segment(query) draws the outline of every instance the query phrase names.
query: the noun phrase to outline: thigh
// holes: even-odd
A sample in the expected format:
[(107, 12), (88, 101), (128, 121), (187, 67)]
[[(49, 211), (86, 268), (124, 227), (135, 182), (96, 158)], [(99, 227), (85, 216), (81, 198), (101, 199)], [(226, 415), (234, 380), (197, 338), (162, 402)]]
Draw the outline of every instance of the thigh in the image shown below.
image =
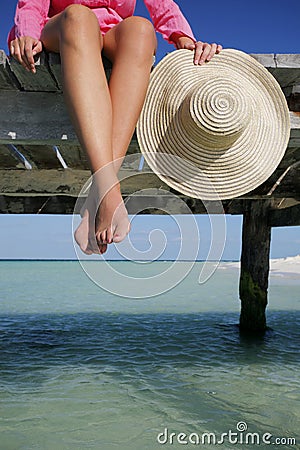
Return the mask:
[(63, 12), (62, 12), (49, 19), (49, 20), (44, 27), (41, 34), (41, 40), (44, 47), (47, 51), (59, 53), (60, 49), (59, 40), (59, 36), (62, 17)]

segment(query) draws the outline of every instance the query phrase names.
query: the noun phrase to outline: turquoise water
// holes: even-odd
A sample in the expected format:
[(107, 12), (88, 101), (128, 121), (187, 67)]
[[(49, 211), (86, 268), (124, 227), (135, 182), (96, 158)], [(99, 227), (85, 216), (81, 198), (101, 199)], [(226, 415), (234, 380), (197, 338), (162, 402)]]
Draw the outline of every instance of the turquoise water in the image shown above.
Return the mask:
[[(269, 330), (264, 337), (249, 338), (241, 336), (237, 327), (239, 312), (238, 289), (238, 271), (221, 266), (205, 284), (197, 284), (202, 263), (195, 264), (188, 276), (175, 288), (160, 296), (139, 300), (117, 297), (101, 289), (90, 281), (77, 262), (4, 262), (0, 263), (1, 285), (0, 354), (0, 450), (37, 449), (41, 450), (70, 449), (136, 450), (166, 448), (214, 448), (212, 443), (195, 444), (197, 436), (209, 431), (220, 441), (220, 434), (239, 429), (238, 437), (241, 443), (235, 444), (227, 438), (218, 447), (226, 449), (271, 448), (261, 441), (263, 434), (270, 433), (272, 448), (299, 448), (299, 398), (300, 282), (296, 277), (271, 277), (268, 314)], [(111, 263), (116, 271), (125, 271), (124, 292), (132, 274), (151, 276), (171, 264), (160, 262), (141, 266), (131, 263)], [(260, 439), (260, 445), (245, 443), (246, 431), (242, 432), (243, 425)], [(179, 440), (188, 440), (187, 444), (178, 443), (178, 433), (186, 433)], [(296, 438), (298, 443), (288, 442), (287, 438)], [(275, 444), (275, 438), (281, 438), (281, 444)]]

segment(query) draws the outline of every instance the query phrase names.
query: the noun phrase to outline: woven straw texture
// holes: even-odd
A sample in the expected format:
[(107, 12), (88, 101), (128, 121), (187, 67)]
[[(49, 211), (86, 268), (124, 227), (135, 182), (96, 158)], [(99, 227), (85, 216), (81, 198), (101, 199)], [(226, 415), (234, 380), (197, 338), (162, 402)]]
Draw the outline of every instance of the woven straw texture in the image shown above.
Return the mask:
[(290, 131), (289, 113), (285, 98), (279, 85), (272, 75), (256, 60), (243, 52), (232, 49), (225, 49), (208, 63), (202, 66), (194, 66), (193, 61), (193, 52), (186, 50), (177, 50), (167, 55), (153, 70), (145, 102), (137, 127), (137, 134), (141, 151), (152, 170), (166, 183), (178, 191), (188, 196), (205, 200), (228, 199), (242, 195), (253, 190), (265, 181), (274, 171), (283, 157), (288, 143)]

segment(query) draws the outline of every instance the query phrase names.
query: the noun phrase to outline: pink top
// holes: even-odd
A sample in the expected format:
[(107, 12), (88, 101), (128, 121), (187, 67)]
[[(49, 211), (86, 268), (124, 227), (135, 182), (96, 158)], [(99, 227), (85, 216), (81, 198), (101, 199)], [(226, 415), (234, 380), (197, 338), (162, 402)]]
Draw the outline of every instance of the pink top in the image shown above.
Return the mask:
[[(134, 14), (136, 0), (36, 0), (18, 0), (15, 18), (15, 25), (12, 29), (8, 38), (9, 42), (16, 37), (29, 36), (39, 39), (43, 28), (49, 19), (55, 15), (61, 12), (70, 4), (80, 4), (91, 8), (96, 15), (98, 19), (102, 34), (104, 34), (110, 29), (124, 19)], [(175, 32), (190, 37), (195, 41), (192, 31), (187, 21), (176, 3), (172, 0), (143, 0), (149, 12), (155, 28), (167, 41), (172, 42), (169, 37)]]

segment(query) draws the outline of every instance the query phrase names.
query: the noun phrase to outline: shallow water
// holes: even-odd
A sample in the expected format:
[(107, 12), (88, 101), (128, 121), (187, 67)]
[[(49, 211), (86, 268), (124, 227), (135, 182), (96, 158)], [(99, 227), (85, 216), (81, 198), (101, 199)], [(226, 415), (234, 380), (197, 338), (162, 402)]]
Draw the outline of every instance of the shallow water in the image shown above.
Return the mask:
[[(271, 279), (268, 323), (271, 328), (264, 337), (249, 338), (241, 336), (237, 327), (239, 306), (237, 287), (238, 271), (220, 268), (206, 284), (197, 285), (200, 262), (175, 289), (152, 299), (132, 300), (114, 296), (100, 289), (89, 280), (76, 262), (1, 262), (1, 311), (0, 334), (1, 353), (0, 388), (0, 450), (21, 449), (58, 450), (71, 449), (142, 449), (196, 447), (191, 441), (186, 446), (175, 442), (180, 432), (192, 440), (206, 432), (214, 433), (217, 440), (230, 429), (236, 433), (238, 423), (242, 422), (261, 439), (264, 433), (271, 433), (273, 443), (275, 438), (299, 438), (299, 349), (300, 335), (299, 280)], [(237, 433), (241, 444), (235, 444), (225, 439), (220, 448), (258, 448), (253, 444), (245, 444), (246, 431)], [(272, 448), (298, 448), (285, 440), (286, 446), (273, 444)], [(160, 262), (145, 267), (150, 275)], [(156, 439), (161, 432), (160, 441), (167, 439), (168, 443), (162, 446)], [(126, 263), (113, 263), (118, 270)], [(211, 448), (207, 441), (200, 448)], [(261, 442), (260, 449), (271, 447)]]

